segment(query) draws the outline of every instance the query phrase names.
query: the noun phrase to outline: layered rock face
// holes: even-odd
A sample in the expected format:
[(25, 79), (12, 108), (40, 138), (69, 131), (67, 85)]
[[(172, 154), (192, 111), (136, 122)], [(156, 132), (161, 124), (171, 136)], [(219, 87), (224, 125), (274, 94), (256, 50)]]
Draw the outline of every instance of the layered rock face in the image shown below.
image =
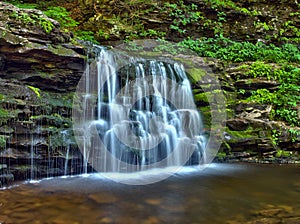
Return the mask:
[[(37, 10), (20, 9), (0, 1), (0, 129), (0, 180), (2, 184), (9, 183), (14, 179), (26, 179), (57, 175), (73, 174), (82, 172), (82, 156), (73, 137), (71, 117), (73, 94), (78, 82), (84, 71), (86, 55), (85, 49), (72, 39), (72, 34), (61, 30), (57, 22), (47, 17)], [(240, 79), (241, 71), (239, 70), (240, 64), (223, 65), (220, 61), (209, 59), (201, 59), (202, 63), (207, 65), (219, 80), (226, 99), (227, 113), (226, 130), (223, 134), (223, 142), (218, 161), (238, 161), (291, 162), (299, 160), (300, 140), (299, 136), (293, 139), (284, 123), (271, 120), (270, 113), (271, 109), (269, 105), (261, 105), (250, 103), (242, 103), (243, 95), (239, 93), (239, 89), (249, 91), (261, 88), (265, 88), (271, 91), (277, 88), (278, 82), (261, 79)], [(203, 81), (201, 71), (187, 70), (192, 84), (196, 104), (203, 113), (206, 124), (207, 131), (214, 127), (210, 127), (211, 115), (211, 106), (208, 99), (212, 96), (216, 97), (215, 89), (210, 87), (212, 83), (209, 79)], [(196, 58), (189, 58), (190, 62), (200, 60)], [(276, 130), (280, 130), (280, 134)]]
[[(0, 93), (0, 180), (7, 183), (12, 178), (9, 174), (13, 174), (15, 179), (27, 179), (50, 175), (61, 175), (74, 172), (80, 172), (81, 161), (81, 154), (77, 150), (75, 143), (72, 139), (71, 121), (72, 95), (83, 72), (85, 63), (85, 51), (81, 46), (71, 43), (72, 37), (70, 33), (63, 32), (56, 21), (48, 18), (37, 10), (20, 9), (8, 4), (0, 2)], [(68, 147), (69, 152), (68, 158), (72, 161), (66, 172), (64, 166)]]

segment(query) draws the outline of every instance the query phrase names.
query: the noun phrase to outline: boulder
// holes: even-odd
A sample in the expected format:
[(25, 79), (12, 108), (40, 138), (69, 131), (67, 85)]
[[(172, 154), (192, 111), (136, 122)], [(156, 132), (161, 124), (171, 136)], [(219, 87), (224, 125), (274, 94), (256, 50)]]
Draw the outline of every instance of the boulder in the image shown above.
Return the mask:
[(85, 54), (84, 48), (79, 44), (71, 44), (72, 34), (64, 31), (60, 29), (60, 25), (56, 21), (45, 16), (41, 11), (33, 9), (20, 9), (10, 4), (0, 2), (0, 56), (0, 78), (9, 79), (13, 79), (28, 83), (41, 89), (47, 90), (51, 90), (59, 92), (66, 92), (75, 89), (76, 85), (80, 78), (84, 69)]

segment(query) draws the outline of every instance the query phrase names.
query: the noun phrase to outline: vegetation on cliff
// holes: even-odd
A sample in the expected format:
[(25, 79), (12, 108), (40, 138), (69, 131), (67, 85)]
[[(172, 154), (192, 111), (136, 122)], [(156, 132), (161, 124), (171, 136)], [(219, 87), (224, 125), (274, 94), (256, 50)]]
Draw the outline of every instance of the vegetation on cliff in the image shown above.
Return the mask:
[[(300, 35), (299, 23), (300, 19), (300, 5), (295, 1), (282, 0), (276, 5), (264, 1), (248, 0), (244, 1), (224, 0), (162, 0), (82, 0), (38, 1), (32, 0), (24, 1), (10, 0), (9, 2), (24, 8), (33, 8), (42, 10), (46, 16), (58, 21), (63, 31), (73, 33), (72, 39), (73, 43), (78, 39), (90, 41), (104, 45), (117, 45), (125, 41), (148, 38), (174, 42), (180, 46), (188, 47), (202, 57), (215, 58), (223, 65), (223, 71), (218, 71), (229, 75), (221, 76), (224, 92), (227, 98), (229, 119), (235, 119), (239, 114), (239, 124), (242, 124), (241, 130), (236, 130), (236, 119), (231, 127), (228, 123), (227, 133), (231, 136), (231, 140), (224, 147), (230, 149), (239, 145), (233, 139), (245, 139), (258, 147), (272, 148), (279, 149), (281, 141), (299, 142), (300, 138), (299, 120), (300, 112), (300, 66), (300, 51), (299, 47)], [(18, 19), (25, 24), (33, 23), (42, 27), (46, 33), (51, 33), (54, 25), (41, 18), (24, 14), (14, 14), (13, 17)], [(253, 115), (253, 111), (266, 109), (268, 115), (257, 116), (254, 124), (252, 118), (244, 117), (236, 110), (241, 107), (241, 114), (247, 113)], [(282, 125), (277, 124), (269, 127), (266, 123), (270, 121), (283, 121)], [(196, 91), (201, 101), (205, 102), (202, 92)], [(169, 48), (170, 53), (180, 53), (175, 49)], [(272, 147), (265, 140), (271, 138)], [(256, 123), (262, 121), (266, 122), (261, 126)], [(252, 137), (260, 139), (252, 143)], [(5, 111), (0, 111), (0, 117)], [(207, 109), (203, 107), (203, 112)]]

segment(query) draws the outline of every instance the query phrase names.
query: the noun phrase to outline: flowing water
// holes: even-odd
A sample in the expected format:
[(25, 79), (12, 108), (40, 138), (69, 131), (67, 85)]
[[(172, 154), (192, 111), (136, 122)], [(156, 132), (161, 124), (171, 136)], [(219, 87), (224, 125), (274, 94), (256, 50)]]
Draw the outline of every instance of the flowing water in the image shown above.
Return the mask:
[(206, 138), (202, 133), (202, 119), (194, 103), (191, 87), (182, 64), (175, 62), (167, 62), (162, 59), (146, 59), (124, 55), (119, 52), (107, 51), (102, 48), (96, 47), (96, 59), (89, 64), (85, 73), (78, 85), (76, 99), (81, 99), (74, 102), (73, 119), (75, 123), (74, 128), (78, 143), (85, 158), (97, 171), (112, 172), (128, 172), (146, 170), (159, 167), (180, 166), (186, 164), (198, 164), (204, 162), (206, 155)]
[[(203, 133), (201, 117), (194, 104), (191, 88), (183, 67), (180, 63), (154, 59), (145, 59), (116, 55), (99, 48), (96, 53), (96, 59), (87, 66), (87, 70), (79, 85), (74, 101), (73, 117), (75, 134), (84, 159), (83, 165), (84, 175), (78, 176), (65, 176), (69, 173), (71, 150), (67, 132), (62, 132), (64, 143), (66, 145), (65, 160), (62, 164), (64, 177), (33, 181), (36, 175), (34, 155), (37, 149), (30, 147), (31, 181), (0, 190), (0, 224), (33, 223), (73, 224), (78, 223), (94, 224), (101, 223), (139, 224), (182, 223), (226, 224), (247, 223), (288, 223), (293, 224), (300, 223), (300, 191), (299, 166), (279, 166), (214, 164), (204, 165), (206, 158), (216, 156), (208, 150), (206, 137)], [(87, 174), (89, 165), (101, 173)], [(197, 164), (199, 166), (182, 166)]]
[[(105, 178), (99, 174), (61, 178), (47, 179), (34, 183), (22, 183), (18, 186), (0, 191), (0, 223), (51, 223), (70, 224), (77, 223), (90, 224), (103, 223), (138, 224), (143, 223), (147, 224), (176, 223), (184, 224), (199, 223), (210, 224), (214, 223), (218, 224), (257, 223), (286, 223), (295, 224), (300, 222), (300, 165), (264, 165), (212, 164), (207, 168), (199, 172), (194, 168), (186, 167), (179, 173), (163, 181), (148, 185), (135, 186), (120, 184)], [(134, 178), (138, 179), (143, 177), (125, 176), (120, 175), (116, 178)]]

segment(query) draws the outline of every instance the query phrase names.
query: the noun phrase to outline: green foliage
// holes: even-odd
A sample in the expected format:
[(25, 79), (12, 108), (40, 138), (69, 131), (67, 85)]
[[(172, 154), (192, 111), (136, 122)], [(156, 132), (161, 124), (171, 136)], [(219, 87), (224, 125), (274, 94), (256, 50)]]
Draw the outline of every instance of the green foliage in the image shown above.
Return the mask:
[(194, 40), (194, 39), (189, 38), (181, 42), (180, 45), (185, 46), (196, 52), (199, 56), (217, 58), (227, 61), (238, 62), (251, 61), (255, 61), (259, 60), (269, 62), (278, 62), (282, 61), (295, 62), (300, 62), (300, 52), (297, 46), (290, 44), (286, 44), (281, 47), (278, 47), (272, 44), (269, 45), (259, 42), (255, 44), (248, 42), (239, 42), (231, 40), (220, 35), (213, 38), (203, 38)]
[(266, 77), (268, 80), (275, 79), (273, 66), (260, 61), (256, 61), (250, 65), (244, 65), (239, 68), (245, 70), (245, 75), (247, 75), (247, 77), (251, 77), (255, 78), (260, 77)]
[(299, 38), (300, 36), (300, 28), (299, 30), (298, 26), (296, 22), (292, 20), (287, 20), (289, 21), (284, 22), (279, 32), (279, 35), (282, 36), (287, 35), (289, 32), (291, 36), (295, 36)]
[(57, 114), (47, 115), (43, 115), (31, 116), (30, 119), (33, 120), (43, 122), (47, 124), (52, 125), (57, 127), (61, 127), (68, 128), (71, 126), (71, 122), (70, 118), (66, 118), (61, 116), (62, 115), (55, 113)]
[(6, 145), (6, 137), (2, 135), (0, 135), (0, 149), (4, 149)]
[(296, 142), (300, 137), (300, 130), (295, 129), (291, 128), (288, 130), (291, 136), (292, 142)]
[(292, 152), (290, 152), (282, 150), (277, 150), (276, 154), (274, 155), (279, 158), (280, 157), (288, 157), (292, 156)]
[(63, 7), (56, 6), (54, 7), (49, 7), (45, 12), (44, 10), (44, 14), (53, 19), (59, 22), (62, 27), (65, 28), (70, 29), (76, 27), (79, 23), (70, 17), (70, 13)]
[(80, 39), (85, 41), (89, 41), (95, 43), (95, 44), (99, 44), (99, 43), (95, 38), (94, 32), (90, 31), (85, 31), (79, 30), (75, 32), (75, 35)]
[(276, 130), (272, 130), (271, 138), (273, 145), (277, 146), (279, 142), (279, 137), (281, 136), (281, 132)]
[(14, 5), (19, 8), (28, 9), (33, 9), (37, 8), (37, 4), (29, 3), (24, 3), (24, 1), (16, 0), (12, 0), (8, 1), (5, 2), (8, 2)]
[(32, 86), (27, 85), (27, 87), (31, 89), (37, 96), (39, 99), (41, 97), (40, 93), (40, 89)]
[(186, 52), (186, 48), (178, 44), (174, 44), (163, 39), (159, 39), (157, 40), (160, 44), (156, 46), (153, 50), (155, 52), (168, 53), (174, 55), (181, 53), (185, 53)]
[(153, 29), (149, 29), (147, 30), (143, 30), (142, 33), (141, 31), (139, 35), (142, 37), (151, 37), (162, 38), (167, 34), (164, 32), (158, 31)]
[(22, 12), (21, 13), (13, 12), (10, 16), (22, 22), (26, 27), (29, 25), (34, 25), (39, 24), (44, 31), (48, 34), (53, 30), (54, 26), (51, 21), (48, 20), (42, 16), (31, 13), (31, 14), (26, 13)]
[(194, 4), (189, 5), (185, 5), (183, 1), (179, 0), (177, 5), (176, 3), (172, 4), (167, 2), (164, 6), (164, 9), (169, 12), (169, 17), (173, 18), (173, 22), (170, 26), (170, 28), (179, 32), (180, 33), (185, 33), (186, 31), (184, 28), (186, 25), (198, 22), (200, 20), (204, 19), (204, 17), (200, 11), (198, 11), (198, 6)]
[(224, 152), (218, 152), (217, 154), (217, 158), (220, 160), (224, 160), (226, 158), (227, 154)]
[(230, 0), (205, 0), (205, 3), (210, 5), (213, 9), (217, 9), (228, 8), (236, 9), (238, 8), (235, 3)]
[(271, 66), (261, 62), (257, 62), (248, 67), (251, 69), (245, 74), (256, 76), (270, 78), (277, 80), (280, 84), (277, 90), (272, 92), (266, 89), (259, 89), (252, 92), (252, 96), (248, 98), (251, 102), (252, 101), (264, 104), (269, 104), (273, 106), (272, 114), (273, 118), (279, 119), (285, 121), (292, 126), (300, 126), (300, 121), (298, 112), (298, 108), (300, 100), (300, 69), (292, 65), (287, 64), (283, 64), (281, 67), (271, 68)]
[(9, 115), (8, 111), (4, 110), (5, 109), (0, 108), (0, 118), (7, 117)]

